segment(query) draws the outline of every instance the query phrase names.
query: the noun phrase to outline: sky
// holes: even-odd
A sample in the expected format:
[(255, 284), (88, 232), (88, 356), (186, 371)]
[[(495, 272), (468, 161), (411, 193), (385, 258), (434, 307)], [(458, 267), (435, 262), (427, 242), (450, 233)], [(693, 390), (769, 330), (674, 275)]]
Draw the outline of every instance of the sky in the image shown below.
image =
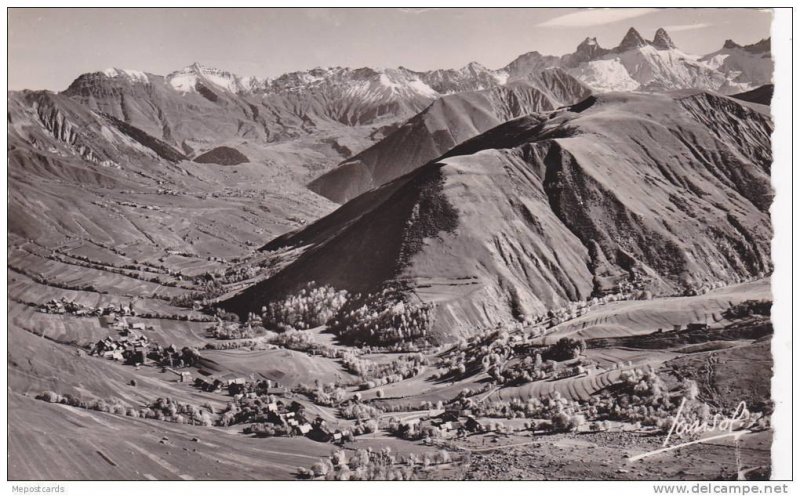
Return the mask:
[(474, 60), (490, 68), (500, 68), (521, 54), (535, 50), (548, 55), (571, 53), (586, 36), (596, 37), (601, 47), (615, 47), (631, 25), (650, 40), (658, 27), (664, 27), (680, 50), (693, 54), (706, 54), (719, 49), (727, 38), (746, 45), (770, 36), (771, 11), (764, 9), (653, 9), (646, 8), (578, 9), (535, 8), (525, 9), (414, 9), (410, 8), (376, 9), (323, 8), (305, 9), (124, 9), (12, 8), (8, 10), (8, 36), (9, 90), (32, 89), (64, 90), (79, 74), (115, 67), (164, 75), (196, 62), (247, 76), (274, 77), (287, 72), (322, 66), (373, 67), (405, 67), (416, 70), (461, 67)]

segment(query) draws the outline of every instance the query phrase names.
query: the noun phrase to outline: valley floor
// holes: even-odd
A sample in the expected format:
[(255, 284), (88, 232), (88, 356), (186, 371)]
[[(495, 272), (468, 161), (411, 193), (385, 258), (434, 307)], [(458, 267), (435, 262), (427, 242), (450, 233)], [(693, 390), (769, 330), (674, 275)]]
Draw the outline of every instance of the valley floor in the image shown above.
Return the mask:
[[(485, 372), (451, 380), (435, 378), (436, 366), (405, 380), (363, 390), (362, 381), (336, 358), (273, 346), (259, 349), (205, 350), (204, 345), (217, 341), (207, 335), (208, 317), (189, 308), (175, 306), (170, 297), (193, 291), (190, 280), (179, 281), (166, 269), (140, 263), (137, 270), (117, 270), (123, 263), (110, 264), (111, 252), (101, 250), (78, 259), (68, 249), (57, 253), (22, 242), (10, 248), (9, 271), (9, 382), (9, 478), (14, 480), (79, 479), (292, 479), (339, 447), (299, 436), (262, 438), (242, 433), (242, 426), (202, 427), (107, 413), (35, 400), (44, 390), (139, 408), (165, 397), (222, 412), (231, 399), (225, 392), (207, 392), (180, 380), (176, 374), (154, 366), (135, 367), (86, 353), (87, 347), (116, 333), (97, 316), (50, 312), (53, 299), (76, 302), (90, 308), (125, 305), (134, 299), (139, 315), (128, 320), (143, 323), (141, 332), (154, 342), (199, 348), (204, 360), (200, 366), (186, 368), (197, 378), (203, 366), (216, 377), (232, 376), (271, 380), (285, 388), (284, 400), (300, 402), (310, 414), (326, 421), (333, 428), (345, 430), (355, 426), (334, 407), (318, 404), (297, 390), (302, 384), (338, 382), (351, 394), (360, 393), (363, 402), (386, 410), (378, 419), (380, 428), (341, 446), (350, 455), (362, 448), (390, 449), (398, 456), (433, 457), (444, 448), (456, 462), (415, 467), (415, 478), (453, 479), (708, 479), (746, 477), (764, 478), (769, 472), (770, 431), (754, 432), (739, 439), (700, 444), (633, 462), (629, 458), (659, 448), (663, 436), (627, 423), (598, 432), (534, 434), (524, 428), (524, 419), (477, 419), (504, 424), (504, 433), (490, 432), (436, 441), (432, 445), (396, 438), (385, 429), (389, 419), (425, 419), (443, 413), (430, 404), (450, 401), (466, 388), (484, 391), (474, 397), (477, 402), (521, 400), (557, 393), (579, 402), (617, 383), (623, 370), (652, 367), (669, 376), (670, 371), (696, 378), (702, 389), (721, 405), (726, 395), (752, 402), (763, 400), (768, 390), (771, 364), (769, 341), (736, 329), (753, 324), (722, 319), (723, 310), (743, 301), (769, 299), (769, 280), (752, 281), (692, 297), (617, 302), (592, 308), (585, 315), (552, 327), (539, 339), (543, 345), (563, 336), (579, 336), (587, 341), (586, 357), (598, 365), (598, 373), (505, 387), (488, 385)], [(668, 333), (674, 326), (707, 321), (712, 323), (701, 338)], [(159, 278), (176, 280), (175, 286), (153, 285), (141, 277), (145, 267)], [(336, 340), (322, 328), (311, 331), (320, 345), (337, 348)], [(401, 355), (377, 353), (361, 355), (362, 360), (387, 364)], [(217, 263), (197, 261), (195, 270)], [(447, 348), (427, 357), (434, 361)], [(658, 345), (647, 344), (657, 338), (665, 341)]]

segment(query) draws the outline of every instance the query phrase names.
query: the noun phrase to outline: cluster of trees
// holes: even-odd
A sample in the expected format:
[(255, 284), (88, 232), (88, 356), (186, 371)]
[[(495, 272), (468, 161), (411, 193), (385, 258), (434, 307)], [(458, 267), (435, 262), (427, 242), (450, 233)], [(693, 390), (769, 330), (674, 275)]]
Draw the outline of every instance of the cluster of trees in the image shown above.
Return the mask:
[(417, 428), (410, 428), (408, 424), (404, 424), (393, 417), (389, 421), (387, 428), (391, 434), (399, 438), (412, 441), (424, 440), (426, 444), (430, 444), (435, 440), (441, 439), (443, 436), (442, 431), (437, 427), (430, 424), (421, 425)]
[(187, 424), (207, 426), (213, 426), (215, 423), (215, 416), (213, 410), (209, 406), (204, 409), (197, 406), (182, 402), (169, 398), (159, 398), (147, 407), (140, 416), (146, 418), (151, 418), (164, 421), (182, 424)]
[(748, 300), (732, 306), (724, 312), (724, 317), (729, 319), (740, 318), (756, 315), (763, 316), (770, 316), (771, 310), (772, 302), (768, 300)]
[(212, 426), (215, 422), (215, 415), (212, 407), (207, 404), (204, 408), (167, 398), (159, 398), (151, 404), (143, 408), (136, 408), (124, 405), (118, 401), (110, 402), (101, 399), (85, 400), (70, 394), (61, 395), (51, 391), (46, 391), (36, 396), (36, 399), (52, 403), (63, 404), (79, 408), (135, 418), (145, 418), (177, 423), (207, 426)]
[(271, 302), (262, 308), (262, 319), (264, 327), (280, 329), (307, 329), (327, 324), (337, 313), (348, 300), (348, 294), (345, 290), (337, 291), (330, 286), (318, 286), (312, 281), (299, 291), (280, 300)]
[(366, 434), (373, 433), (377, 432), (379, 428), (379, 424), (377, 420), (373, 419), (369, 419), (363, 420), (358, 418), (351, 433), (352, 436), (358, 436)]
[(388, 403), (381, 404), (380, 408), (384, 413), (395, 412), (406, 412), (417, 411), (421, 409), (426, 409), (430, 410), (435, 408), (440, 410), (444, 408), (444, 404), (441, 400), (435, 403), (428, 401), (423, 401), (418, 404), (412, 403)]
[(557, 390), (544, 398), (532, 397), (525, 401), (515, 398), (509, 401), (494, 400), (479, 403), (469, 402), (474, 414), (485, 417), (506, 418), (527, 418), (536, 420), (526, 424), (527, 428), (533, 430), (558, 431), (571, 431), (576, 429), (587, 421), (582, 404), (564, 397)]
[(701, 423), (712, 418), (712, 409), (706, 404), (698, 400), (698, 387), (694, 381), (684, 380), (676, 391), (670, 391), (654, 370), (629, 369), (621, 372), (621, 382), (609, 388), (601, 394), (592, 396), (586, 401), (569, 400), (556, 391), (545, 398), (532, 397), (526, 401), (515, 399), (508, 401), (495, 400), (476, 403), (466, 398), (459, 398), (457, 406), (472, 409), (475, 415), (484, 417), (537, 419), (526, 426), (533, 430), (573, 431), (589, 421), (591, 430), (607, 430), (608, 421), (613, 420), (655, 427), (665, 431), (671, 425), (675, 411), (684, 397), (687, 401), (681, 414), (690, 423), (694, 421)]
[(492, 376), (498, 384), (513, 385), (517, 385), (539, 380), (544, 380), (552, 376), (558, 368), (558, 362), (551, 361), (543, 362), (540, 353), (536, 353), (532, 356), (527, 356), (497, 373), (493, 370)]
[(205, 349), (218, 350), (225, 350), (245, 348), (258, 349), (263, 349), (267, 347), (269, 339), (269, 333), (272, 331), (267, 331), (267, 334), (254, 338), (245, 339), (223, 340), (205, 343)]
[[(253, 278), (258, 274), (260, 268), (247, 265), (241, 265), (228, 268), (224, 271), (220, 269), (212, 271), (207, 271), (194, 277), (191, 282), (197, 286), (211, 286), (220, 288), (225, 285), (239, 282)], [(215, 261), (220, 261), (224, 263), (223, 259), (216, 259)], [(213, 256), (208, 259), (212, 261)]]
[(436, 379), (444, 378), (459, 379), (469, 374), (473, 374), (479, 371), (489, 371), (498, 366), (501, 368), (507, 359), (512, 356), (513, 351), (508, 342), (508, 332), (496, 330), (488, 330), (468, 339), (461, 339), (457, 345), (447, 353), (441, 355), (438, 366), (444, 372), (434, 375)]
[(357, 419), (364, 420), (377, 419), (383, 412), (377, 408), (368, 404), (362, 403), (358, 401), (352, 401), (346, 404), (340, 405), (339, 412), (342, 418), (349, 419)]
[(682, 383), (677, 395), (673, 395), (668, 389), (661, 378), (651, 369), (646, 370), (632, 369), (621, 372), (622, 382), (599, 396), (594, 396), (587, 402), (586, 413), (592, 419), (600, 419), (615, 420), (638, 423), (642, 425), (655, 426), (665, 430), (671, 424), (674, 412), (683, 397), (688, 400), (681, 417), (696, 415), (703, 418), (710, 414), (709, 407), (696, 400), (698, 391), (696, 382), (687, 380)]
[(581, 359), (586, 347), (585, 341), (568, 338), (563, 338), (551, 346), (545, 347), (530, 345), (528, 339), (516, 337), (514, 341), (505, 330), (493, 330), (484, 332), (467, 340), (462, 339), (455, 348), (441, 356), (438, 365), (444, 372), (435, 375), (435, 379), (444, 378), (456, 379), (482, 371), (487, 373), (496, 384), (519, 384), (559, 376), (572, 375), (583, 372), (582, 363), (569, 367), (561, 367), (559, 362)]
[(305, 331), (291, 330), (271, 335), (269, 342), (281, 347), (310, 354), (323, 356), (327, 358), (341, 358), (345, 352), (339, 349), (315, 342), (311, 333)]
[(202, 357), (198, 350), (192, 347), (182, 347), (179, 352), (176, 347), (172, 345), (165, 347), (155, 344), (153, 348), (148, 352), (147, 357), (157, 362), (161, 365), (176, 368), (193, 367), (198, 365)]
[(404, 300), (398, 292), (387, 288), (379, 293), (371, 293), (363, 296), (358, 294), (348, 300), (340, 309), (334, 320), (330, 323), (331, 327), (344, 342), (361, 345), (389, 345), (425, 339), (432, 320), (431, 306), (424, 304), (413, 304)]
[(231, 322), (225, 323), (220, 319), (215, 326), (211, 327), (207, 331), (208, 336), (216, 339), (223, 340), (250, 339), (266, 335), (270, 332), (257, 323), (254, 325), (251, 321), (244, 324), (232, 323)]
[(298, 385), (295, 389), (295, 391), (305, 394), (316, 404), (323, 406), (337, 406), (349, 400), (351, 396), (346, 390), (333, 383), (324, 385), (317, 383), (315, 387), (311, 387), (303, 385)]
[(281, 437), (290, 436), (292, 432), (291, 428), (287, 425), (276, 423), (254, 423), (243, 428), (243, 434), (254, 435), (258, 437)]
[(342, 363), (347, 370), (367, 380), (362, 386), (363, 389), (371, 389), (378, 386), (396, 382), (421, 374), (429, 363), (428, 359), (425, 355), (418, 353), (407, 355), (401, 355), (395, 360), (384, 363), (378, 363), (374, 361), (361, 359), (357, 354), (349, 351), (341, 355)]
[(35, 397), (36, 399), (52, 403), (57, 403), (90, 410), (134, 417), (141, 417), (142, 411), (126, 406), (118, 402), (108, 402), (102, 399), (85, 400), (71, 394), (67, 393), (63, 395), (50, 391), (45, 391)]
[(186, 308), (194, 308), (207, 305), (214, 299), (225, 293), (224, 289), (221, 285), (217, 284), (213, 281), (207, 281), (202, 284), (200, 289), (172, 297), (169, 301), (171, 305)]
[(358, 450), (350, 456), (344, 450), (337, 450), (328, 457), (321, 460), (308, 469), (302, 467), (298, 471), (299, 477), (305, 479), (314, 478), (330, 480), (411, 480), (417, 478), (419, 471), (432, 465), (450, 463), (451, 457), (447, 451), (442, 450), (434, 454), (425, 454), (421, 456), (414, 453), (405, 456), (401, 455), (397, 456), (392, 453), (391, 448), (386, 447), (377, 452), (370, 448)]
[(584, 340), (565, 337), (560, 339), (554, 344), (550, 346), (542, 353), (543, 360), (564, 361), (575, 359), (583, 355), (586, 349), (586, 344)]

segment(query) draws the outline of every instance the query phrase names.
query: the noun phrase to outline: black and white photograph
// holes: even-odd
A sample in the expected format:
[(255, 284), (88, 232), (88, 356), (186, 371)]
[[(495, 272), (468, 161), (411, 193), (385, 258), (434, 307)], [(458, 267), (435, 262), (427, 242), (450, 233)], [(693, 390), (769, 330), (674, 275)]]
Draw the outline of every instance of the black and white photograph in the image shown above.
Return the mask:
[(184, 481), (176, 490), (145, 482), (130, 494), (204, 491), (202, 481), (292, 481), (295, 491), (310, 481), (652, 481), (639, 494), (667, 493), (709, 482), (766, 481), (771, 493), (788, 492), (791, 468), (791, 30), (791, 9), (751, 7), (360, 7), (25, 7), (7, 7), (7, 164), (6, 433), (8, 494), (70, 492), (70, 481)]

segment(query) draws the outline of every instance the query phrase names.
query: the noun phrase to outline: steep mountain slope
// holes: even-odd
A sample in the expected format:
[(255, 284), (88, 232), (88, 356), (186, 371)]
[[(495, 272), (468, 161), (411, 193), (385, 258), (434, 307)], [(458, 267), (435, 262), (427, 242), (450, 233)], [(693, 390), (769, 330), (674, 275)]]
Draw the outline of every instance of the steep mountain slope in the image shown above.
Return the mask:
[(100, 113), (109, 115), (142, 129), (149, 134), (181, 148), (187, 153), (205, 149), (231, 139), (243, 139), (266, 144), (309, 134), (308, 124), (289, 108), (263, 106), (258, 96), (250, 92), (239, 77), (196, 64), (165, 77), (150, 75), (134, 78), (128, 75), (129, 71), (110, 70), (80, 75), (63, 94)]
[(730, 95), (734, 98), (745, 101), (762, 105), (770, 106), (774, 90), (774, 85), (768, 84), (746, 92)]
[(116, 167), (146, 158), (182, 159), (181, 154), (156, 138), (145, 139), (146, 134), (139, 129), (119, 121), (113, 117), (100, 115), (64, 96), (42, 91), (10, 92), (8, 96), (9, 145), (12, 150), (18, 145), (65, 157), (79, 159), (104, 167)]
[(551, 110), (584, 99), (589, 93), (588, 89), (576, 80), (559, 69), (551, 69), (529, 76), (526, 81), (486, 90), (449, 95), (439, 99), (423, 111), (406, 122), (389, 136), (310, 183), (309, 187), (314, 191), (334, 201), (342, 203), (374, 187), (390, 181), (439, 156), (457, 144), (512, 118), (535, 112)]
[[(255, 149), (259, 163), (242, 163), (241, 157), (226, 153), (212, 157), (217, 162), (208, 165), (191, 162), (180, 150), (141, 129), (110, 115), (92, 111), (64, 94), (25, 91), (8, 93), (8, 180), (9, 237), (17, 239), (32, 239), (44, 246), (60, 246), (66, 243), (106, 244), (157, 258), (169, 250), (218, 256), (252, 251), (250, 247), (331, 210), (329, 203), (306, 189), (289, 172), (301, 168), (297, 162), (315, 158), (312, 149), (293, 154), (267, 168), (262, 161), (277, 159), (270, 150)], [(219, 162), (240, 164), (221, 168)]]
[(221, 304), (243, 315), (310, 282), (361, 293), (399, 286), (406, 301), (433, 305), (433, 339), (445, 341), (497, 322), (534, 316), (592, 296), (636, 289), (671, 295), (719, 281), (735, 281), (770, 271), (770, 134), (772, 125), (768, 115), (729, 98), (709, 93), (686, 92), (670, 96), (610, 94), (593, 97), (570, 108), (517, 118), (462, 143), (439, 159), (352, 200), (330, 215), (297, 232), (276, 239), (266, 249), (305, 245), (304, 253), (274, 277), (252, 287)]

